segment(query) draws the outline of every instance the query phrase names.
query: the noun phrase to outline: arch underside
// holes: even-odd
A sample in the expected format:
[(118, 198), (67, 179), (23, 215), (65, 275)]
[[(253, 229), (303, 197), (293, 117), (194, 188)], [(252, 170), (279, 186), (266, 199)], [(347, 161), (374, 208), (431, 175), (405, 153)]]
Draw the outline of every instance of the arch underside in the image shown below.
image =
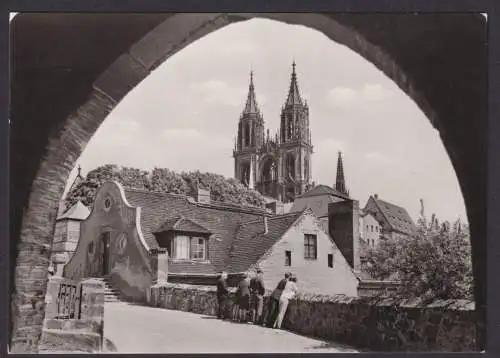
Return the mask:
[[(12, 58), (13, 65), (11, 107), (11, 176), (10, 180), (11, 248), (11, 271), (14, 295), (12, 307), (13, 324), (11, 349), (27, 352), (35, 349), (44, 314), (28, 307), (28, 297), (43, 297), (46, 289), (46, 273), (58, 203), (71, 170), (89, 140), (109, 113), (124, 96), (170, 56), (199, 38), (231, 23), (259, 17), (307, 26), (322, 32), (331, 39), (347, 46), (368, 60), (395, 82), (421, 109), (439, 132), (457, 175), (464, 198), (471, 229), (476, 305), (481, 309), (485, 303), (486, 183), (486, 25), (483, 17), (474, 14), (420, 15), (300, 14), (19, 14), (12, 22), (13, 49)], [(27, 316), (32, 316), (34, 331), (25, 329)]]

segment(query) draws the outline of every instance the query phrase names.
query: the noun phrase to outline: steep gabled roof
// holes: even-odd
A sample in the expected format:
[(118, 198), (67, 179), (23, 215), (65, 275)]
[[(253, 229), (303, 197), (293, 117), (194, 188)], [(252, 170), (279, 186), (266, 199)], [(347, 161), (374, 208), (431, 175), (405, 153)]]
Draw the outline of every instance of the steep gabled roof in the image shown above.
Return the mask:
[(278, 215), (267, 219), (268, 231), (266, 234), (265, 231), (264, 218), (240, 224), (233, 242), (230, 255), (230, 263), (229, 268), (231, 272), (242, 272), (247, 270), (261, 258), (284, 234), (290, 227), (305, 211), (282, 215)]
[(90, 215), (90, 211), (84, 204), (79, 201), (77, 201), (77, 202), (61, 215), (57, 218), (57, 221), (62, 220), (73, 220), (82, 221), (86, 219)]
[(165, 221), (154, 233), (164, 232), (169, 231), (178, 231), (196, 233), (207, 235), (211, 235), (211, 232), (203, 226), (197, 223), (191, 219), (183, 217), (182, 215), (178, 217), (170, 218)]
[[(267, 214), (264, 210), (237, 207), (223, 204), (205, 204), (197, 203), (183, 195), (159, 192), (146, 191), (137, 189), (124, 188), (126, 200), (134, 207), (141, 207), (141, 215), (140, 220), (142, 233), (147, 244), (152, 248), (158, 248), (158, 243), (153, 233), (168, 221), (176, 219), (182, 216), (191, 220), (201, 225), (212, 234), (209, 241), (209, 260), (216, 270), (226, 269), (229, 259), (229, 251), (237, 230), (240, 223), (255, 220)], [(189, 264), (190, 269), (196, 271), (202, 268), (208, 268), (202, 263)], [(175, 265), (182, 265), (186, 268), (187, 263), (175, 263)], [(171, 266), (171, 272), (180, 270)]]
[(297, 196), (297, 198), (302, 198), (309, 197), (326, 195), (330, 195), (338, 197), (345, 199), (349, 199), (349, 196), (345, 194), (340, 192), (337, 190), (326, 185), (321, 184), (316, 186), (312, 189), (308, 191), (301, 195)]
[(410, 235), (416, 234), (417, 229), (413, 221), (406, 210), (406, 209), (375, 197), (371, 195), (370, 199), (374, 201), (377, 207), (386, 219), (393, 230), (404, 233)]

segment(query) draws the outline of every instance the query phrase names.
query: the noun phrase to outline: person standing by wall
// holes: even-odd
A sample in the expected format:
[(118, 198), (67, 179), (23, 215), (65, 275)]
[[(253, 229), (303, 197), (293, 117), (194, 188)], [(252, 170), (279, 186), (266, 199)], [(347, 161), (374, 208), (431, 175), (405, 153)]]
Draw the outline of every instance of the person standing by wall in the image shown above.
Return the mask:
[(217, 319), (226, 319), (228, 312), (228, 303), (229, 293), (227, 283), (227, 272), (222, 272), (218, 280), (217, 285), (217, 294), (218, 304)]
[(298, 290), (296, 283), (297, 280), (295, 276), (291, 276), (284, 289), (281, 295), (279, 302), (279, 313), (277, 318), (274, 323), (273, 328), (281, 329), (282, 322), (289, 304), (289, 300), (297, 294)]
[(237, 320), (244, 323), (248, 322), (248, 316), (250, 305), (250, 280), (247, 274), (243, 274), (243, 278), (240, 282), (238, 286), (238, 290), (237, 294), (239, 307), (239, 311), (237, 316)]
[(272, 293), (269, 302), (268, 308), (267, 327), (272, 328), (278, 314), (279, 305), (279, 301), (282, 293), (291, 274), (287, 272), (285, 274), (285, 278), (280, 281), (275, 289)]
[(251, 300), (251, 312), (252, 322), (259, 325), (263, 323), (262, 317), (263, 309), (263, 305), (265, 290), (263, 279), (263, 271), (257, 268), (256, 272), (256, 276), (252, 278), (250, 282)]

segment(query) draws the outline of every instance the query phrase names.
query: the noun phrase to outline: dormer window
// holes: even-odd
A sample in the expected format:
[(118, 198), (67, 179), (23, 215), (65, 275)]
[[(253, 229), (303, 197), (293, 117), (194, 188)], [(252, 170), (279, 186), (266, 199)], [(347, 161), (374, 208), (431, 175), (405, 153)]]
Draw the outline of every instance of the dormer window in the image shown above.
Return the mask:
[(176, 235), (172, 241), (172, 258), (178, 260), (207, 260), (207, 239), (202, 237), (194, 237), (183, 235)]
[(208, 245), (209, 239), (212, 233), (202, 225), (189, 218), (179, 217), (175, 217), (165, 221), (161, 227), (155, 232), (160, 246), (166, 248), (169, 252), (170, 257), (174, 260), (185, 260), (206, 261), (209, 259), (208, 254)]

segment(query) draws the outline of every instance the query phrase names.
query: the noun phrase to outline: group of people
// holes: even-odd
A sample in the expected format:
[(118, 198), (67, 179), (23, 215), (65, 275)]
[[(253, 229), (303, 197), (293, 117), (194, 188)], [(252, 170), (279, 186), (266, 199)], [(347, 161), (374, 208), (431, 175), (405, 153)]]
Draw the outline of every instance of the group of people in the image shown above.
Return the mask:
[(277, 286), (271, 294), (268, 302), (267, 317), (264, 317), (264, 301), (265, 289), (262, 270), (257, 269), (254, 276), (251, 278), (245, 273), (238, 285), (232, 311), (233, 312), (229, 312), (229, 292), (227, 280), (228, 276), (226, 272), (222, 272), (219, 278), (217, 285), (218, 311), (216, 316), (220, 319), (231, 319), (236, 322), (251, 323), (265, 326), (280, 329), (288, 306), (289, 300), (297, 294), (298, 290), (296, 282), (298, 278), (290, 273), (285, 273), (285, 278), (280, 281)]

